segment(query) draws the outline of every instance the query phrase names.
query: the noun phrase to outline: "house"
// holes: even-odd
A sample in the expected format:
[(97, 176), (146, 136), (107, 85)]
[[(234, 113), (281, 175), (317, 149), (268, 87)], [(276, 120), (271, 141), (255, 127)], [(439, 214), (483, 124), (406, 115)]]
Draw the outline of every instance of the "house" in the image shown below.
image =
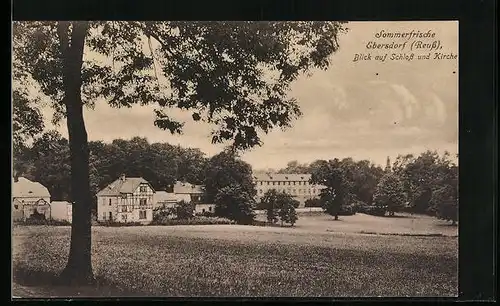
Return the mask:
[(202, 201), (203, 193), (204, 195), (204, 190), (203, 186), (199, 185), (189, 184), (191, 183), (177, 181), (174, 185), (173, 188), (173, 192), (177, 195), (188, 195), (190, 199), (190, 202), (196, 203), (200, 203)]
[(36, 213), (43, 215), (46, 219), (50, 219), (50, 194), (47, 188), (38, 182), (34, 182), (24, 177), (15, 177), (12, 186), (12, 216), (14, 221), (24, 220)]
[(72, 203), (65, 201), (53, 201), (50, 203), (51, 209), (51, 217), (53, 220), (72, 222)]
[(135, 222), (148, 223), (152, 221), (153, 217), (153, 207), (155, 191), (149, 182), (141, 177), (128, 177), (121, 175), (118, 179), (113, 182), (97, 193), (97, 209), (98, 213), (97, 218), (98, 221), (129, 222)]
[(314, 199), (319, 197), (321, 191), (325, 186), (310, 183), (311, 174), (289, 174), (267, 173), (255, 173), (253, 178), (256, 185), (257, 193), (256, 200), (259, 201), (262, 196), (269, 190), (274, 189), (280, 192), (284, 192), (291, 195), (300, 202), (299, 207), (305, 207), (305, 201), (309, 199)]
[(159, 207), (173, 207), (178, 203), (181, 201), (189, 202), (191, 201), (190, 196), (191, 195), (185, 194), (181, 194), (169, 193), (165, 191), (157, 191), (154, 195), (153, 207), (155, 209)]

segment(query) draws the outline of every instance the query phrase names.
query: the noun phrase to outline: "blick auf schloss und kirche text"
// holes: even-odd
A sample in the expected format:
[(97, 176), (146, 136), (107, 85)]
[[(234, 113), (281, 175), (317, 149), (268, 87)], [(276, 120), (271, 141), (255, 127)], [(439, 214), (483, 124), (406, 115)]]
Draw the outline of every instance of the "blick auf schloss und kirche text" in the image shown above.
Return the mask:
[(383, 62), (388, 61), (402, 61), (425, 60), (457, 60), (459, 55), (455, 52), (443, 51), (443, 46), (441, 41), (432, 30), (424, 31), (419, 31), (413, 30), (405, 32), (391, 32), (384, 30), (376, 32), (373, 36), (373, 39), (369, 40), (365, 45), (366, 51), (354, 54), (353, 62), (374, 60)]

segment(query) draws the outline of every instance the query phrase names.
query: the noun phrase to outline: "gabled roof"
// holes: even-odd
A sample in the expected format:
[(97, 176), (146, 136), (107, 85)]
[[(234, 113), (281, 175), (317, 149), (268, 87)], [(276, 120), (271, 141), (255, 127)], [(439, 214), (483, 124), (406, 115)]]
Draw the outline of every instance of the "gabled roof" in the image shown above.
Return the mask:
[(128, 194), (132, 193), (142, 184), (147, 184), (154, 190), (148, 181), (147, 181), (141, 177), (121, 177), (116, 180), (97, 193), (97, 196), (117, 196), (123, 194)]
[(41, 184), (37, 182), (30, 181), (29, 179), (23, 177), (19, 177), (18, 180), (12, 183), (12, 194), (13, 198), (20, 197), (28, 197), (32, 198), (36, 197), (43, 198), (50, 198), (50, 194), (47, 188)]
[(174, 189), (173, 190), (175, 194), (201, 194), (205, 191), (203, 191), (203, 186), (199, 185), (196, 185), (184, 182), (177, 181), (174, 185)]

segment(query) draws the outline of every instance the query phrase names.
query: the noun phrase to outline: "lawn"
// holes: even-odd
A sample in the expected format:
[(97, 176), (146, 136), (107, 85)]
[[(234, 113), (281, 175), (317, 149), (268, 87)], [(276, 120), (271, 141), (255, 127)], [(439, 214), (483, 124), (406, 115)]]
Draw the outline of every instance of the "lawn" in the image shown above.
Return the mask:
[[(455, 228), (446, 226), (444, 222), (417, 217), (395, 218), (388, 224), (387, 218), (360, 215), (341, 217), (341, 221), (331, 221), (327, 215), (301, 215), (295, 228), (285, 228), (227, 225), (183, 226), (93, 227), (93, 267), (101, 287), (97, 289), (87, 288), (73, 288), (64, 290), (45, 284), (64, 267), (69, 249), (70, 227), (18, 226), (13, 228), (13, 246), (14, 296), (28, 295), (61, 296), (75, 295), (88, 296), (94, 295), (111, 296), (135, 295), (152, 296), (282, 296), (312, 297), (329, 296), (457, 296), (458, 241)], [(395, 235), (398, 228), (403, 235)]]

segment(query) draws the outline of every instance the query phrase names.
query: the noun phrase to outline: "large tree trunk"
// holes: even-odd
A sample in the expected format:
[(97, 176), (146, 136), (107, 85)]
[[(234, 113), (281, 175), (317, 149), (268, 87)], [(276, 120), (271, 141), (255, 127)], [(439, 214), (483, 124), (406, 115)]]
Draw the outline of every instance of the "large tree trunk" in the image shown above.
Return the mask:
[(64, 102), (66, 110), (71, 160), (71, 185), (73, 205), (72, 210), (73, 215), (71, 231), (71, 241), (68, 262), (60, 277), (61, 281), (70, 284), (89, 284), (94, 282), (91, 260), (91, 199), (89, 179), (89, 156), (87, 136), (83, 116), (83, 105), (81, 95), (81, 87), (82, 83), (81, 72), (85, 39), (88, 28), (88, 22), (73, 22), (71, 34), (67, 33), (69, 23), (60, 22), (58, 26), (58, 33), (60, 38), (64, 67), (63, 83), (65, 91)]

